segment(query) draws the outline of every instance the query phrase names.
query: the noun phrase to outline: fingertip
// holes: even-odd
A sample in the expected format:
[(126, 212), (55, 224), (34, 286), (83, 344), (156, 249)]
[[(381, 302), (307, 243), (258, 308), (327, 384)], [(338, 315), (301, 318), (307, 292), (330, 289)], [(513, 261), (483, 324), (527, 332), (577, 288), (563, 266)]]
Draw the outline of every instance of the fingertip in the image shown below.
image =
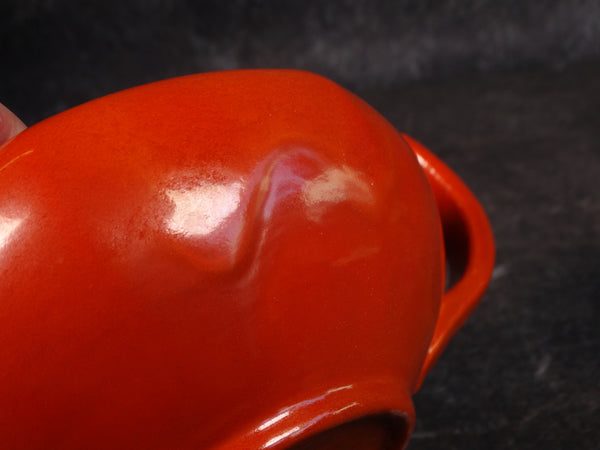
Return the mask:
[(13, 113), (7, 107), (0, 103), (0, 145), (4, 144), (7, 141), (18, 134), (25, 129), (26, 129), (26, 125)]

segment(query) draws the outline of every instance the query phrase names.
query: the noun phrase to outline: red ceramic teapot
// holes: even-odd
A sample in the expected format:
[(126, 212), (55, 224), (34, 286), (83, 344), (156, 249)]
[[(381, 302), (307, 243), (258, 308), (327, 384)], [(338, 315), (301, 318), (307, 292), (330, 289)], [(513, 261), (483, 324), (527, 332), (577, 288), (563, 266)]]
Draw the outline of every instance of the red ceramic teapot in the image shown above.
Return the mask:
[[(493, 263), (493, 242), (488, 221), (478, 202), (458, 178), (423, 146), (399, 132), (364, 102), (325, 78), (299, 71), (261, 70), (221, 72), (178, 78), (120, 92), (63, 112), (26, 130), (0, 149), (0, 440), (3, 448), (55, 449), (403, 448), (415, 423), (411, 397), (449, 339), (473, 309), (488, 281)], [(444, 294), (445, 238), (449, 260), (463, 260), (462, 278)]]

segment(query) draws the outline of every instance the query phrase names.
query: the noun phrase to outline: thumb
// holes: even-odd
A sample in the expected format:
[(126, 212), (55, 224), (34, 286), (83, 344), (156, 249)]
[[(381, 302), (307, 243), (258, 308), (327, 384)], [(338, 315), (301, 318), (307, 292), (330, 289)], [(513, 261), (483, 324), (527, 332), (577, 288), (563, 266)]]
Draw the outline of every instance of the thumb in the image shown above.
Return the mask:
[(13, 113), (0, 102), (0, 145), (4, 144), (7, 141), (22, 131), (26, 128), (25, 124)]

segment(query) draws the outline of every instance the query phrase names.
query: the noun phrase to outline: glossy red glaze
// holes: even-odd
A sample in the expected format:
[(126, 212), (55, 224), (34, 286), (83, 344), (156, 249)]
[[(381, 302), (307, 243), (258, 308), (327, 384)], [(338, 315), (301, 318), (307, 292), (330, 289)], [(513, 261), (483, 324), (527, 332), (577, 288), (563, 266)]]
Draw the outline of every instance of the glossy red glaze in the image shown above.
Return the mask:
[[(328, 80), (305, 72), (267, 70), (222, 72), (177, 78), (117, 93), (54, 116), (26, 130), (0, 149), (0, 442), (4, 448), (129, 448), (159, 449), (315, 447), (361, 441), (366, 448), (403, 447), (413, 426), (414, 412), (410, 398), (452, 334), (467, 317), (485, 288), (494, 262), (491, 232), (481, 207), (456, 176), (422, 146), (399, 132), (364, 102)], [(444, 254), (441, 229), (465, 260), (465, 276), (444, 296)]]

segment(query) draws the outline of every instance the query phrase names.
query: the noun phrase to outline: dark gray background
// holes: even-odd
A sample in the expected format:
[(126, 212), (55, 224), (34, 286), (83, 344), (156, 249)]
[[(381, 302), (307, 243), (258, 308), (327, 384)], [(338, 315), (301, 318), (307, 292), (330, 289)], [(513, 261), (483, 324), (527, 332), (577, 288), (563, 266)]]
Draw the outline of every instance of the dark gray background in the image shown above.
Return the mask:
[(415, 398), (418, 423), (409, 449), (600, 448), (600, 189), (600, 3), (596, 1), (441, 0), (437, 1), (186, 1), (132, 0), (93, 2), (14, 0), (0, 2), (0, 99), (30, 124), (77, 104), (120, 89), (168, 77), (211, 70), (256, 67), (293, 67), (311, 70), (327, 76), (362, 96), (399, 128), (425, 143), (454, 169), (474, 191), (489, 214), (497, 242), (497, 265), (491, 285), (479, 308), (455, 338)]

